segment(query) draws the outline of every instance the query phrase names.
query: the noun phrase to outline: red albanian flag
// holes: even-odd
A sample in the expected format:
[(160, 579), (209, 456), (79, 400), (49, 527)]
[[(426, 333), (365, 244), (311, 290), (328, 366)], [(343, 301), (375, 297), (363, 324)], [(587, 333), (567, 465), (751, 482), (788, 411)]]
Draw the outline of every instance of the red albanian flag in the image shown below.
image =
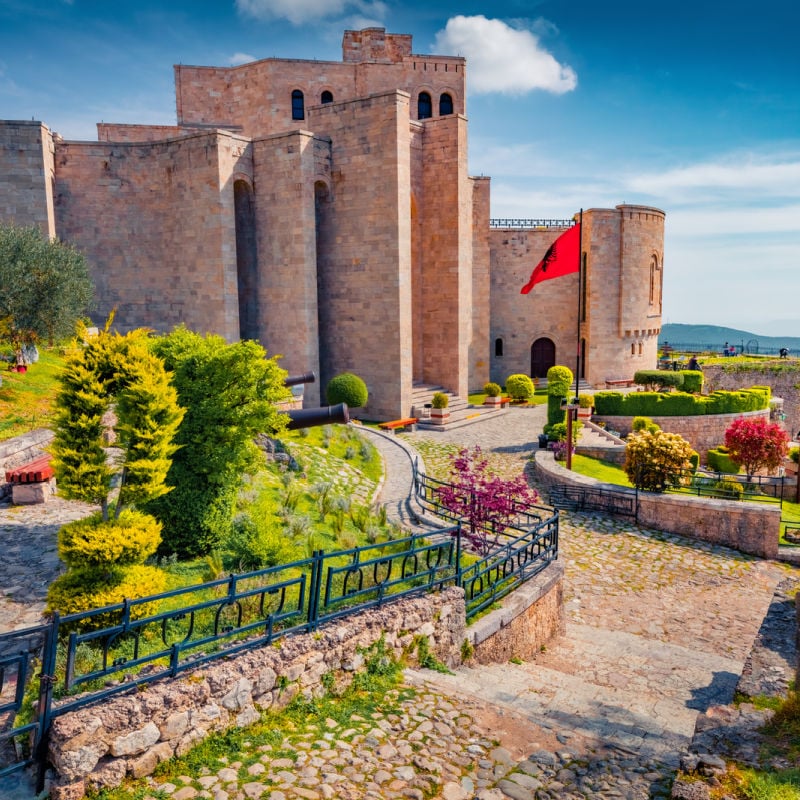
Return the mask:
[(521, 290), (521, 294), (528, 294), (537, 283), (580, 271), (580, 224), (575, 224), (556, 239), (551, 245), (540, 262), (534, 269), (528, 282)]

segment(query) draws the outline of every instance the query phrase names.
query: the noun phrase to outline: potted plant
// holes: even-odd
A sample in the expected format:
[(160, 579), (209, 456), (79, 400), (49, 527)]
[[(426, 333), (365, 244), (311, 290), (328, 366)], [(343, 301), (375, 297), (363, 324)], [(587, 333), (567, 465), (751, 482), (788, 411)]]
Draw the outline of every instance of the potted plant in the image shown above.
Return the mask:
[(449, 417), (448, 404), (449, 406), (449, 399), (448, 395), (442, 392), (435, 392), (432, 398), (431, 419), (442, 423), (446, 422)]
[(489, 382), (483, 387), (484, 391), (487, 396), (484, 400), (484, 405), (498, 406), (502, 404), (502, 399), (501, 394), (502, 390), (499, 384), (493, 382)]
[(593, 398), (591, 395), (579, 394), (577, 400), (578, 405), (577, 414), (579, 419), (584, 420), (590, 420), (593, 412)]

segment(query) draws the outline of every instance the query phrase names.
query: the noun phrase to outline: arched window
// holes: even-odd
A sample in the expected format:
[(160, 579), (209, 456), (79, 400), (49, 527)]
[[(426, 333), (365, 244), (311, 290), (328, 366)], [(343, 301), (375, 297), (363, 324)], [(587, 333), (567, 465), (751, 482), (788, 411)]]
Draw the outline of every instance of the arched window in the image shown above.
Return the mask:
[(326, 90), (321, 93), (321, 104), (327, 104), (333, 102), (333, 95), (330, 91)]
[(498, 337), (495, 341), (494, 353), (496, 357), (503, 357), (503, 339)]
[(442, 116), (453, 114), (453, 100), (451, 95), (447, 93), (443, 93), (440, 97), (439, 104), (439, 115)]
[(293, 90), (291, 95), (292, 109), (292, 120), (304, 120), (304, 96), (302, 91), (298, 90)]
[(635, 343), (632, 343), (631, 346), (631, 355), (634, 356), (636, 352), (635, 347)]
[(421, 92), (418, 97), (418, 119), (422, 120), (423, 119), (431, 118), (433, 113), (432, 108), (432, 100), (430, 94), (426, 92)]

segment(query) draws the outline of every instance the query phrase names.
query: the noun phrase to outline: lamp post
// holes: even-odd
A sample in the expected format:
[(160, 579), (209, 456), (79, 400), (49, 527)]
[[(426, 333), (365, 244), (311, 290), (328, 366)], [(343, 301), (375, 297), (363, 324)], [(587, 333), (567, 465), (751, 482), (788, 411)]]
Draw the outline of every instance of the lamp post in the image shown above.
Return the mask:
[(578, 406), (576, 403), (567, 403), (566, 408), (567, 413), (566, 420), (567, 427), (566, 432), (566, 442), (567, 446), (566, 455), (566, 469), (571, 470), (572, 468), (572, 441), (573, 420), (575, 419)]

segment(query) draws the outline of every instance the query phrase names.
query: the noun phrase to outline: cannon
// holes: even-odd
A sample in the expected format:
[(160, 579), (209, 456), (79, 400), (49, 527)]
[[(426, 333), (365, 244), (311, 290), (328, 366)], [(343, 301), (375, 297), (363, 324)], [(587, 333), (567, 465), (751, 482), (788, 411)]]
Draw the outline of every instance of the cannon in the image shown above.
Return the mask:
[(284, 387), (288, 388), (297, 385), (301, 384), (314, 383), (316, 380), (316, 374), (312, 371), (296, 375), (288, 375), (284, 381)]
[(286, 430), (292, 430), (336, 423), (349, 423), (349, 412), (347, 404), (341, 403), (336, 405), (311, 409), (299, 409), (287, 411), (290, 420)]

